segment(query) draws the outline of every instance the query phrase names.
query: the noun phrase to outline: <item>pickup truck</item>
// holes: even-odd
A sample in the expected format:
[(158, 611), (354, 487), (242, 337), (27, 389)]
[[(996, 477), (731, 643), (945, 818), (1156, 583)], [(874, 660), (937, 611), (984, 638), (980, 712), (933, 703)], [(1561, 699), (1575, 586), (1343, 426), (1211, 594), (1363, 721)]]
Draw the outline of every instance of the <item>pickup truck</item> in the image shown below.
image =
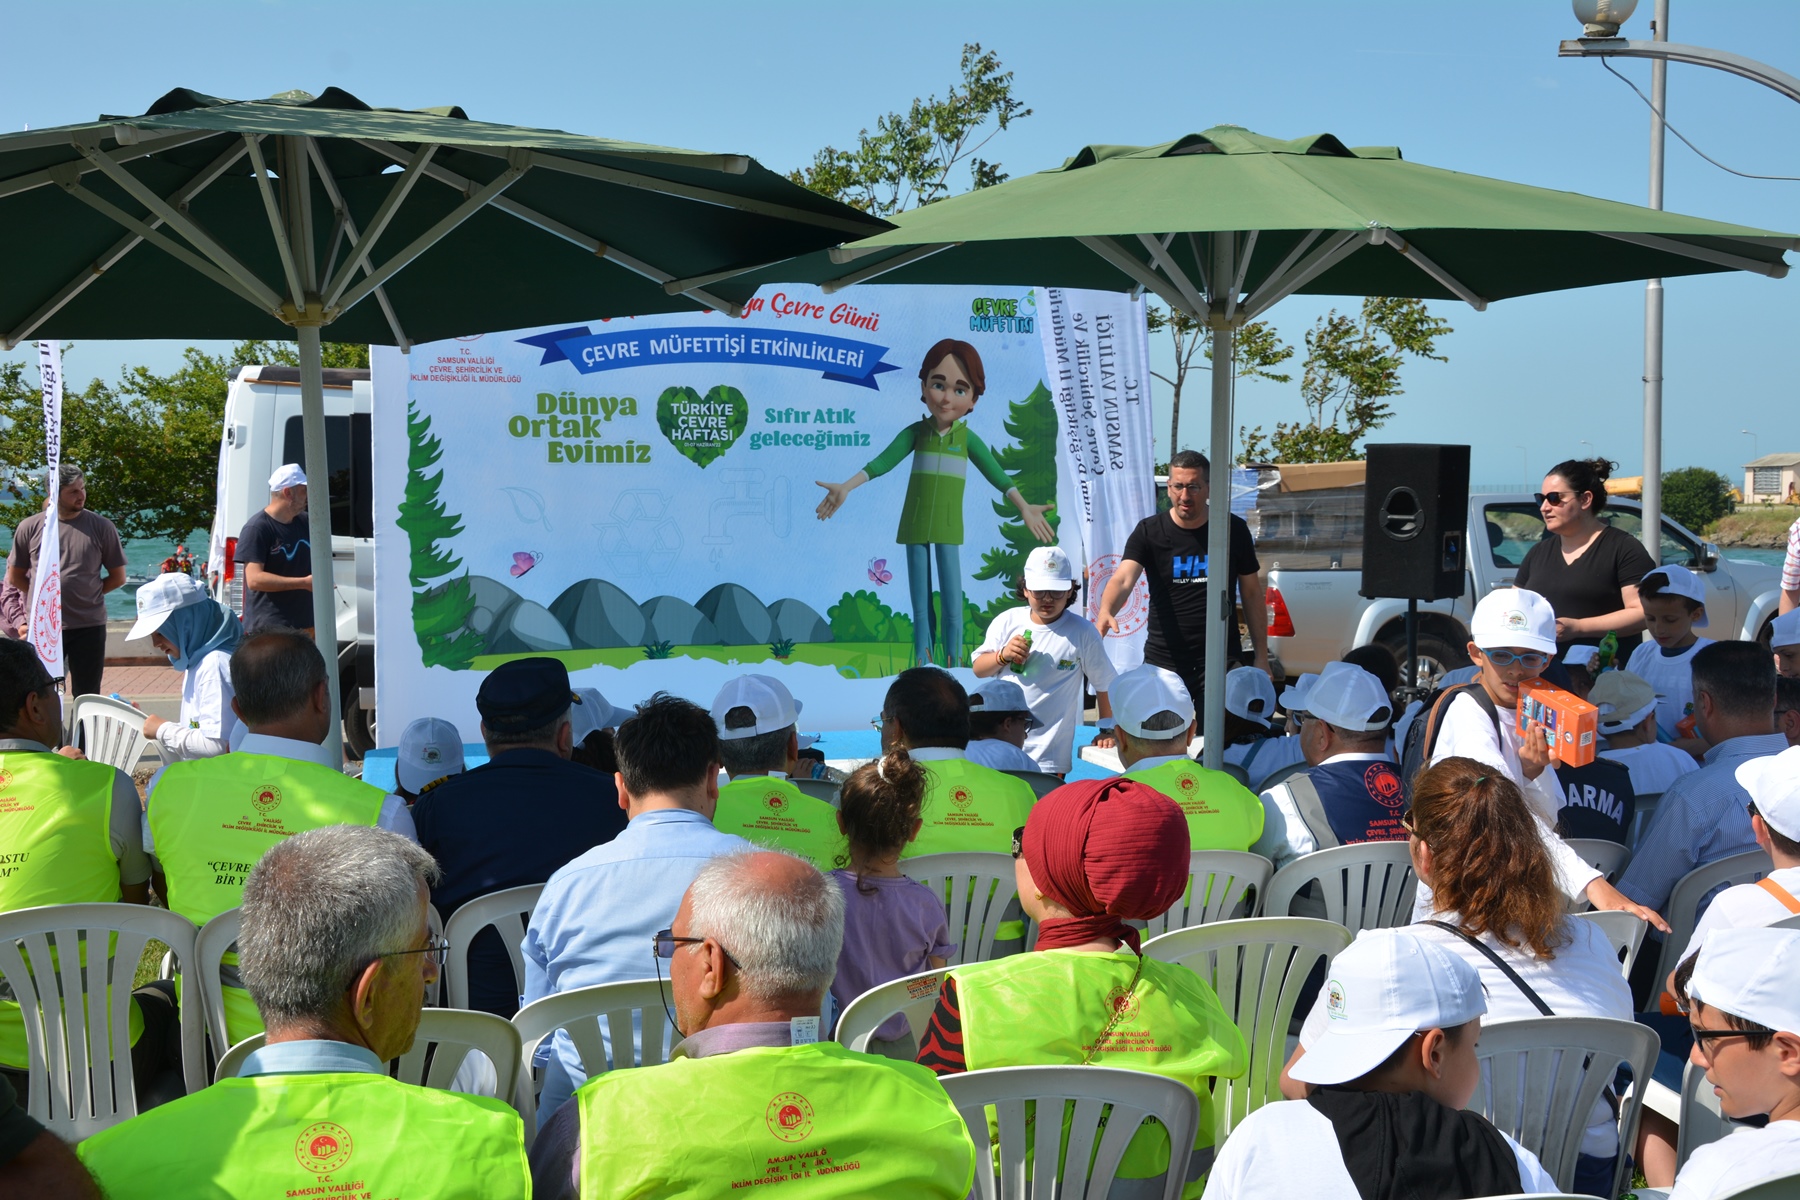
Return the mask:
[[(1380, 642), (1404, 660), (1406, 600), (1366, 598), (1360, 595), (1363, 491), (1360, 481), (1346, 485), (1346, 474), (1264, 467), (1241, 469), (1233, 509), (1249, 523), (1266, 576), (1271, 652), (1288, 676), (1317, 671), (1353, 647)], [(1467, 560), (1462, 594), (1454, 599), (1420, 603), (1418, 624), (1419, 684), (1432, 687), (1445, 672), (1467, 665), (1468, 620), (1480, 595), (1511, 584), (1526, 552), (1546, 535), (1533, 495), (1525, 493), (1490, 493), (1470, 496), (1466, 541)], [(1664, 516), (1661, 563), (1683, 565), (1701, 574), (1706, 583), (1709, 637), (1767, 641), (1769, 624), (1778, 612), (1779, 569), (1766, 564), (1724, 559), (1718, 547)], [(1601, 518), (1638, 538), (1642, 529), (1641, 505), (1634, 499), (1610, 497)]]

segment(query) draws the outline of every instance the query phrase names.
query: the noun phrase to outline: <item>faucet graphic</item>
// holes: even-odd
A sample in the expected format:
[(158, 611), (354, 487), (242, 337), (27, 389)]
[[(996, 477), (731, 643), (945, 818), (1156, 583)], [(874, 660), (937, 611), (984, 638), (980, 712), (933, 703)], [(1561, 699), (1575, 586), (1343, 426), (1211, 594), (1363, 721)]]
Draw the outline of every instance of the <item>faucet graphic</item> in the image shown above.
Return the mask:
[(709, 545), (731, 545), (735, 540), (727, 529), (733, 520), (763, 518), (776, 537), (786, 538), (790, 531), (790, 485), (786, 476), (779, 476), (766, 486), (762, 486), (763, 471), (753, 468), (737, 468), (724, 470), (722, 481), (730, 488), (730, 494), (712, 500), (709, 509), (708, 532), (702, 542)]

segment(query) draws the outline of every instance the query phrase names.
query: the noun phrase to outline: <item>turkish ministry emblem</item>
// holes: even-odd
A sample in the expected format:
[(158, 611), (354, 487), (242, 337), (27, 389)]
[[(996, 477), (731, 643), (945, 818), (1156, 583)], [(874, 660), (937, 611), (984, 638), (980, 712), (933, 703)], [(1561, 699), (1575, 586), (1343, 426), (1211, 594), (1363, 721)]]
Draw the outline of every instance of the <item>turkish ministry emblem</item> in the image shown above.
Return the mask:
[(319, 1175), (326, 1175), (347, 1165), (353, 1153), (353, 1141), (347, 1130), (334, 1122), (322, 1121), (308, 1126), (300, 1133), (295, 1145), (296, 1159), (302, 1167)]
[(772, 1135), (785, 1142), (797, 1142), (803, 1140), (812, 1132), (814, 1112), (810, 1102), (801, 1094), (794, 1092), (785, 1092), (776, 1095), (768, 1104), (765, 1116), (766, 1123)]
[(250, 800), (259, 813), (267, 814), (272, 811), (282, 803), (282, 793), (279, 787), (272, 784), (265, 784), (254, 789)]

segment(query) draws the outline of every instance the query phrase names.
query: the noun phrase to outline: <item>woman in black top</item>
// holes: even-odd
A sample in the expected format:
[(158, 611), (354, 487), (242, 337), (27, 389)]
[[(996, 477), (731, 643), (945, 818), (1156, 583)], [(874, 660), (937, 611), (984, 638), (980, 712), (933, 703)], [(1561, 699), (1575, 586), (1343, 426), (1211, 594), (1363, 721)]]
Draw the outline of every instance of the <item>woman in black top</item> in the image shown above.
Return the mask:
[(1598, 645), (1607, 632), (1616, 633), (1621, 643), (1633, 643), (1645, 626), (1636, 585), (1656, 565), (1638, 540), (1599, 519), (1607, 501), (1605, 482), (1615, 465), (1603, 459), (1565, 461), (1550, 470), (1537, 497), (1548, 535), (1526, 554), (1513, 584), (1542, 594), (1555, 610), (1559, 658), (1571, 645)]

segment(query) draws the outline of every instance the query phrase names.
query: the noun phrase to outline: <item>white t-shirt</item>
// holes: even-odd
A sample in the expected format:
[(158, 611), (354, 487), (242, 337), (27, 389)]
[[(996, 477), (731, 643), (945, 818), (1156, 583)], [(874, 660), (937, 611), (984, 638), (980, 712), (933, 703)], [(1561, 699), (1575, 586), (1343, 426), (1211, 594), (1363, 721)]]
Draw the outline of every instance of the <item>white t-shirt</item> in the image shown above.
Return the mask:
[(218, 755), (228, 751), (230, 738), (242, 723), (231, 707), (234, 691), (229, 676), (230, 652), (216, 649), (204, 656), (199, 663), (184, 673), (180, 720), (160, 726), (155, 738), (165, 763)]
[(1263, 780), (1283, 768), (1304, 762), (1299, 734), (1272, 737), (1258, 741), (1227, 746), (1223, 755), (1223, 762), (1244, 767), (1249, 778), (1251, 790), (1258, 790)]
[(1603, 750), (1600, 756), (1628, 766), (1634, 794), (1640, 797), (1663, 793), (1678, 777), (1699, 769), (1699, 763), (1692, 755), (1671, 745), (1661, 742)]
[(1800, 1172), (1800, 1121), (1780, 1119), (1761, 1129), (1741, 1128), (1726, 1137), (1695, 1149), (1679, 1172), (1667, 1200), (1719, 1200), (1762, 1180)]
[[(1728, 888), (1715, 896), (1698, 921), (1693, 934), (1677, 961), (1682, 962), (1698, 950), (1706, 934), (1711, 930), (1725, 928), (1764, 927), (1795, 915), (1766, 889), (1756, 884), (1744, 884)], [(1773, 870), (1767, 878), (1800, 899), (1800, 866)]]
[(1678, 736), (1676, 725), (1692, 712), (1693, 694), (1691, 671), (1693, 657), (1701, 649), (1714, 643), (1710, 638), (1698, 637), (1693, 645), (1674, 655), (1665, 655), (1661, 647), (1652, 641), (1641, 644), (1632, 652), (1626, 668), (1649, 683), (1657, 694), (1657, 726), (1660, 736), (1672, 739)]
[(1000, 651), (1015, 635), (1028, 630), (1032, 636), (1031, 653), (1016, 673), (1010, 664), (1001, 666), (1004, 676), (1021, 684), (1033, 716), (1042, 724), (1027, 735), (1025, 751), (1045, 772), (1066, 773), (1071, 767), (1075, 729), (1081, 723), (1085, 678), (1097, 694), (1105, 692), (1117, 673), (1105, 651), (1104, 640), (1092, 624), (1071, 609), (1046, 626), (1033, 623), (1028, 607), (1023, 606), (1001, 612), (990, 624), (977, 654)]
[[(1220, 1150), (1209, 1176), (1202, 1200), (1360, 1200), (1358, 1190), (1344, 1163), (1336, 1132), (1328, 1119), (1305, 1101), (1275, 1101), (1257, 1109), (1236, 1126)], [(1517, 1157), (1521, 1186), (1524, 1193), (1555, 1194), (1562, 1192), (1534, 1155), (1503, 1134)]]
[(1002, 739), (994, 738), (982, 738), (969, 741), (962, 756), (970, 761), (995, 770), (1040, 772), (1042, 768), (1023, 750)]

